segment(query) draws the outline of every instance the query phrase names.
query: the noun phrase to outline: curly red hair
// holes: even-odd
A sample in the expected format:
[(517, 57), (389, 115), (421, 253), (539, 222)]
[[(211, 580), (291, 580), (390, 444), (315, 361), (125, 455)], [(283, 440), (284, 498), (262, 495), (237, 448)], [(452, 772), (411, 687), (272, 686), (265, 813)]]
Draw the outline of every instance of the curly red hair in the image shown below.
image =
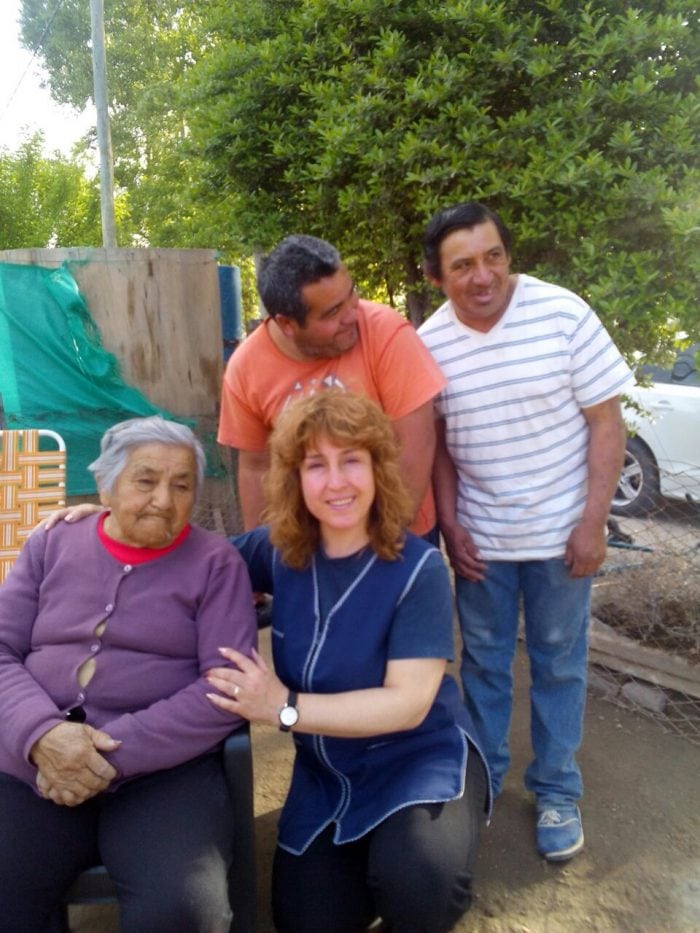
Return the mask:
[(270, 525), (270, 539), (289, 566), (299, 569), (307, 567), (320, 542), (319, 522), (306, 507), (301, 490), (300, 467), (309, 449), (322, 437), (338, 446), (367, 450), (371, 457), (375, 486), (375, 497), (368, 519), (368, 532), (372, 549), (383, 559), (395, 560), (402, 550), (405, 529), (412, 517), (413, 505), (400, 473), (399, 462), (399, 446), (389, 419), (374, 402), (362, 396), (336, 389), (330, 389), (294, 402), (280, 416), (270, 438), (270, 467), (264, 481), (268, 505), (263, 518)]

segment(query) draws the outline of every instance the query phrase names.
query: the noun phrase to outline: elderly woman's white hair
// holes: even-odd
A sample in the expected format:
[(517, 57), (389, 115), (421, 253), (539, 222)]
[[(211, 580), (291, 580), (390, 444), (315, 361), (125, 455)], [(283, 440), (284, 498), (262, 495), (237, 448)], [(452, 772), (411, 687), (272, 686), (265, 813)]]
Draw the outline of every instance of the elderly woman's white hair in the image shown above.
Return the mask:
[(160, 416), (151, 416), (131, 419), (118, 423), (109, 428), (102, 437), (100, 446), (101, 454), (87, 467), (94, 475), (98, 490), (112, 493), (118, 478), (125, 466), (130, 453), (136, 448), (147, 444), (158, 443), (172, 446), (189, 447), (194, 454), (196, 466), (196, 497), (200, 494), (204, 478), (206, 459), (202, 445), (190, 428), (182, 424), (166, 420)]

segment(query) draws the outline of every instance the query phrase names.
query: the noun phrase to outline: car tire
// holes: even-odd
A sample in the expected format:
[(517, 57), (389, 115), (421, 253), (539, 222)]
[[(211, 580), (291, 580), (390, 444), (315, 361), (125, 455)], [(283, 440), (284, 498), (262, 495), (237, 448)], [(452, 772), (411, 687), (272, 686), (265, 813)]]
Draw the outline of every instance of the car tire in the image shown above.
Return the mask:
[(657, 465), (648, 447), (638, 437), (629, 437), (626, 444), (625, 459), (618, 486), (613, 497), (610, 511), (616, 515), (643, 516), (654, 510), (659, 501), (659, 474)]

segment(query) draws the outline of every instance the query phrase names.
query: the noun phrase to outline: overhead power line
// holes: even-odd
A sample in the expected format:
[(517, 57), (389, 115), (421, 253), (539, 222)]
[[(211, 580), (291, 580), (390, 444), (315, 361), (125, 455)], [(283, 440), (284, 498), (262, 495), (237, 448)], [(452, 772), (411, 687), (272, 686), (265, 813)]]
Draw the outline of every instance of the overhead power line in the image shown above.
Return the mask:
[(38, 42), (32, 51), (31, 56), (25, 69), (0, 114), (0, 118), (7, 112), (20, 89), (39, 51), (43, 50), (43, 44), (52, 27), (54, 21), (63, 3), (63, 0), (58, 0), (57, 4), (53, 11), (49, 20), (46, 25)]

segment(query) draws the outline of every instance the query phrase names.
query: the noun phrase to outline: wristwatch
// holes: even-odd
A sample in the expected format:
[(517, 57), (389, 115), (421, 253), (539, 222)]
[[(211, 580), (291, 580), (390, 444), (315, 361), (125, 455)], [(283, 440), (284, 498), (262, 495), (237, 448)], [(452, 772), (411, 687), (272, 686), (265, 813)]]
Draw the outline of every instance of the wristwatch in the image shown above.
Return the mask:
[(284, 732), (290, 731), (291, 727), (298, 723), (299, 715), (296, 705), (298, 698), (298, 693), (290, 689), (285, 705), (279, 710), (279, 729)]

